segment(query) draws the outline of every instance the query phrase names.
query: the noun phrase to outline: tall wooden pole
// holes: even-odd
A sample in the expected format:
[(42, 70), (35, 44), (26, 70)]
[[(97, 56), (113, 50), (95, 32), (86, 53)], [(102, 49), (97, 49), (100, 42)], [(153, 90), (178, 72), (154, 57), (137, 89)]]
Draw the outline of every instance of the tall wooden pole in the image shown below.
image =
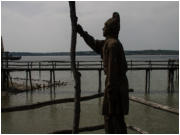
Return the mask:
[(77, 71), (76, 64), (76, 51), (75, 53), (76, 49), (76, 44), (77, 32), (76, 28), (77, 24), (77, 20), (76, 13), (75, 3), (74, 1), (70, 1), (69, 3), (70, 9), (70, 14), (72, 30), (71, 41), (71, 70), (72, 70), (75, 82), (75, 90), (74, 107), (75, 105), (74, 111), (73, 128), (72, 133), (75, 134), (79, 133), (79, 129), (80, 113), (80, 101), (81, 87), (80, 76), (81, 76), (80, 72)]

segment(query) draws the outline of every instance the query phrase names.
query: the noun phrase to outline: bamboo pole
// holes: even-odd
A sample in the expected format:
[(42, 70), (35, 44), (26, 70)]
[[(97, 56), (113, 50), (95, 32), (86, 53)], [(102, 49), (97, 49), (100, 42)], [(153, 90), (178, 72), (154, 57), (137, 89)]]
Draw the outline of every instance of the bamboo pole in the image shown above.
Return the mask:
[(76, 29), (77, 23), (76, 10), (75, 5), (75, 1), (71, 1), (69, 2), (70, 12), (71, 24), (72, 28), (71, 43), (71, 70), (72, 70), (75, 82), (75, 93), (74, 108), (75, 106), (74, 110), (73, 127), (72, 133), (75, 134), (79, 133), (79, 129), (80, 113), (80, 99), (81, 87), (80, 76), (81, 76), (80, 72), (77, 71), (76, 66), (76, 52), (75, 54), (76, 48), (77, 31)]

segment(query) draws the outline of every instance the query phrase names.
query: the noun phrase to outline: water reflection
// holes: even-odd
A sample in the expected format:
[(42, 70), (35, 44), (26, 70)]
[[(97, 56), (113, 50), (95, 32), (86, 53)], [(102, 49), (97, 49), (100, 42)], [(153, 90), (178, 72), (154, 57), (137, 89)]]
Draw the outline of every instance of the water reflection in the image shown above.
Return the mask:
[(25, 103), (28, 104), (32, 104), (33, 102), (33, 91), (28, 91), (30, 92), (26, 92), (26, 99), (25, 97), (26, 101)]
[(56, 92), (55, 88), (57, 88), (55, 86), (51, 86), (50, 89), (50, 99), (51, 101), (56, 99)]

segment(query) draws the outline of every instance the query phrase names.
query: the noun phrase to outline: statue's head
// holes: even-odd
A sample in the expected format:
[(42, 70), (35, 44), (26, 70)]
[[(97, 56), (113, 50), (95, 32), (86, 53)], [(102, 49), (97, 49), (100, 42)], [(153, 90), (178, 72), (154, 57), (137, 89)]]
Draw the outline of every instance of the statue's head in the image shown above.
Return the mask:
[(103, 36), (106, 37), (111, 36), (117, 38), (118, 38), (118, 36), (120, 28), (120, 20), (119, 13), (115, 12), (114, 12), (112, 16), (113, 17), (109, 19), (105, 22), (103, 30)]

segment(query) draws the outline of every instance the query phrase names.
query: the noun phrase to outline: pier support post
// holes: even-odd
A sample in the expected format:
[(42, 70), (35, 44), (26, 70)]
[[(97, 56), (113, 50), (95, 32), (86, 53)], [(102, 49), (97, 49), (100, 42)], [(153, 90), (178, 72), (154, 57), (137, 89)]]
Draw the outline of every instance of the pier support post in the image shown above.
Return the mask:
[(53, 78), (54, 88), (55, 86), (55, 69), (54, 71), (55, 67), (55, 63), (52, 63), (53, 67), (53, 72), (52, 70), (53, 74)]
[(50, 70), (50, 84), (48, 85), (52, 86), (52, 70)]
[(168, 91), (169, 93), (174, 92), (174, 70), (173, 69), (169, 69), (168, 72)]
[(145, 93), (150, 93), (150, 69), (146, 69), (146, 73), (145, 82), (146, 80), (145, 85)]
[(99, 84), (98, 93), (101, 93), (101, 70), (98, 70), (99, 74)]
[(150, 93), (150, 70), (148, 70), (148, 93)]
[(146, 69), (145, 81), (145, 93), (147, 93), (147, 71)]
[[(6, 89), (10, 88), (9, 87), (9, 72), (7, 71), (6, 70), (5, 75)], [(8, 64), (9, 60), (8, 62), (9, 54), (9, 52), (7, 52), (5, 53), (6, 57), (6, 68), (8, 68), (9, 62)]]
[(54, 87), (56, 85), (55, 82), (55, 71), (53, 69), (53, 77)]
[(41, 62), (39, 62), (39, 79), (41, 79), (41, 69), (40, 71), (41, 67)]
[(168, 68), (169, 66), (168, 75), (168, 93), (174, 92), (174, 68), (173, 70), (174, 65), (174, 61), (170, 59), (168, 62)]
[(33, 88), (32, 83), (31, 72), (29, 69), (29, 75), (30, 83), (31, 91)]
[(28, 88), (28, 71), (26, 69), (26, 92)]

